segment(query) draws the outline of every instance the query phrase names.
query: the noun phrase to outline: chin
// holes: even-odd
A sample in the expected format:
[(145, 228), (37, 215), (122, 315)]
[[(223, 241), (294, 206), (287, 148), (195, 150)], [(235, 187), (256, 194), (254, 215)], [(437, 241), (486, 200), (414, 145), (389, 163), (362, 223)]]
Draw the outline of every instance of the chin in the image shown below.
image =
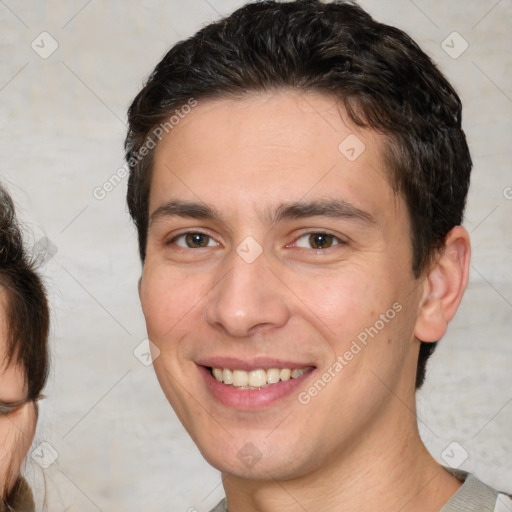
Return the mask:
[[(282, 480), (290, 480), (304, 475), (310, 472), (314, 464), (312, 460), (308, 464), (304, 459), (305, 454), (301, 451), (301, 460), (297, 459), (298, 452), (297, 447), (302, 443), (291, 443), (287, 446), (283, 446), (282, 442), (277, 446), (267, 443), (263, 446), (232, 438), (227, 444), (218, 443), (206, 445), (197, 444), (200, 451), (207, 462), (213, 467), (222, 473), (240, 478), (263, 481)], [(248, 434), (246, 439), (250, 439), (252, 435)]]

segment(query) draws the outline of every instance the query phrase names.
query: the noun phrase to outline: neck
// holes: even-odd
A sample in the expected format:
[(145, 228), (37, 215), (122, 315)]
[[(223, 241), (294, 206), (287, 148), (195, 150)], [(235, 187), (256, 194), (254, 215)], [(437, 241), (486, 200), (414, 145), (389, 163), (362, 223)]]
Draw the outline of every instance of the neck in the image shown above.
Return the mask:
[(437, 463), (428, 452), (422, 442), (417, 428), (415, 411), (407, 410), (400, 401), (396, 400), (398, 410), (391, 410), (388, 421), (392, 421), (389, 428), (383, 429), (381, 422), (367, 429), (363, 435), (358, 434), (358, 440), (345, 443), (349, 448), (337, 451), (317, 469), (292, 480), (280, 481), (269, 479), (264, 481), (241, 478), (233, 475), (223, 474), (223, 481), (230, 512), (284, 512), (302, 510), (321, 510), (327, 512), (379, 510), (383, 512), (438, 512), (460, 486), (460, 483)]

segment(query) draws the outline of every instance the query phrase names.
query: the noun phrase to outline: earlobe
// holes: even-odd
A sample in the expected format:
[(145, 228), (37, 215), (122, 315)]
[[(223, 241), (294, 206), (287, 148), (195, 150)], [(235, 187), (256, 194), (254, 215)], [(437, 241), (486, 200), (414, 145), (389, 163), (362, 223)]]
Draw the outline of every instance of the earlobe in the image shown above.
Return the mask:
[(442, 338), (446, 331), (449, 323), (457, 311), (468, 282), (470, 258), (470, 244), (469, 235), (463, 227), (457, 225), (447, 234), (442, 251), (424, 279), (423, 286), (423, 293), (419, 307), (419, 313), (415, 328), (415, 335), (417, 339), (426, 342), (435, 342)]

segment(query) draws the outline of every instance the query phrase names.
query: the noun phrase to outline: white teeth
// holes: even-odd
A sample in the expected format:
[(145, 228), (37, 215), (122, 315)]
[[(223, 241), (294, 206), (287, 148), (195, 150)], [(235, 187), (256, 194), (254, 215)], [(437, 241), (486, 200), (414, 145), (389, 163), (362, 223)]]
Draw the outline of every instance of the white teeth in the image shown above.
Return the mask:
[(267, 384), (267, 375), (266, 371), (262, 369), (257, 369), (259, 370), (254, 370), (249, 373), (249, 383), (248, 381), (249, 386), (254, 387), (260, 387), (266, 384)]
[(247, 372), (242, 370), (233, 370), (232, 375), (233, 382), (233, 386), (238, 387), (244, 387), (248, 385), (249, 381), (249, 376)]
[(279, 382), (280, 378), (280, 370), (276, 368), (274, 368), (272, 369), (267, 370), (267, 381), (270, 385), (271, 384)]
[(292, 378), (299, 378), (307, 372), (308, 368), (296, 369), (292, 370), (288, 368), (281, 369), (273, 368), (267, 370), (263, 369), (258, 369), (248, 372), (243, 370), (223, 368), (212, 368), (212, 373), (216, 380), (223, 383), (237, 388), (246, 389), (255, 389), (265, 387), (269, 385), (274, 384), (280, 381), (286, 381)]
[(229, 369), (224, 368), (221, 372), (221, 377), (222, 378), (216, 377), (218, 381), (223, 382), (226, 384), (233, 384), (232, 371)]
[(282, 369), (280, 372), (280, 378), (282, 381), (286, 381), (290, 379), (291, 375), (291, 370), (289, 369)]

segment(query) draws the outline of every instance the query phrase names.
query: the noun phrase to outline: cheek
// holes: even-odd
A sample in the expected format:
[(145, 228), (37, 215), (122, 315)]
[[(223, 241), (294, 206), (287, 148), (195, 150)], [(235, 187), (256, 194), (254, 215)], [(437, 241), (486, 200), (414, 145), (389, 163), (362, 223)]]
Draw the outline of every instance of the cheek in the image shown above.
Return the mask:
[(189, 318), (193, 317), (197, 309), (201, 307), (201, 300), (206, 294), (204, 283), (197, 276), (181, 274), (174, 269), (160, 266), (159, 270), (150, 264), (146, 264), (141, 280), (140, 291), (141, 303), (150, 339), (158, 345), (158, 340), (163, 340), (172, 336), (171, 331), (178, 332), (181, 326), (186, 324)]
[(362, 329), (373, 323), (379, 318), (379, 314), (385, 312), (393, 303), (393, 291), (384, 289), (382, 285), (382, 279), (364, 269), (353, 266), (349, 269), (340, 269), (321, 275), (307, 277), (294, 275), (295, 284), (293, 289), (300, 302), (304, 303), (311, 314), (312, 319), (316, 318), (315, 324), (323, 324), (322, 331), (326, 330), (330, 338), (334, 335), (342, 339), (354, 336)]
[(0, 384), (1, 394), (0, 399), (6, 402), (15, 402), (24, 399), (27, 391), (27, 386), (25, 380), (25, 375), (23, 369), (18, 365), (11, 365), (6, 369), (0, 370)]

